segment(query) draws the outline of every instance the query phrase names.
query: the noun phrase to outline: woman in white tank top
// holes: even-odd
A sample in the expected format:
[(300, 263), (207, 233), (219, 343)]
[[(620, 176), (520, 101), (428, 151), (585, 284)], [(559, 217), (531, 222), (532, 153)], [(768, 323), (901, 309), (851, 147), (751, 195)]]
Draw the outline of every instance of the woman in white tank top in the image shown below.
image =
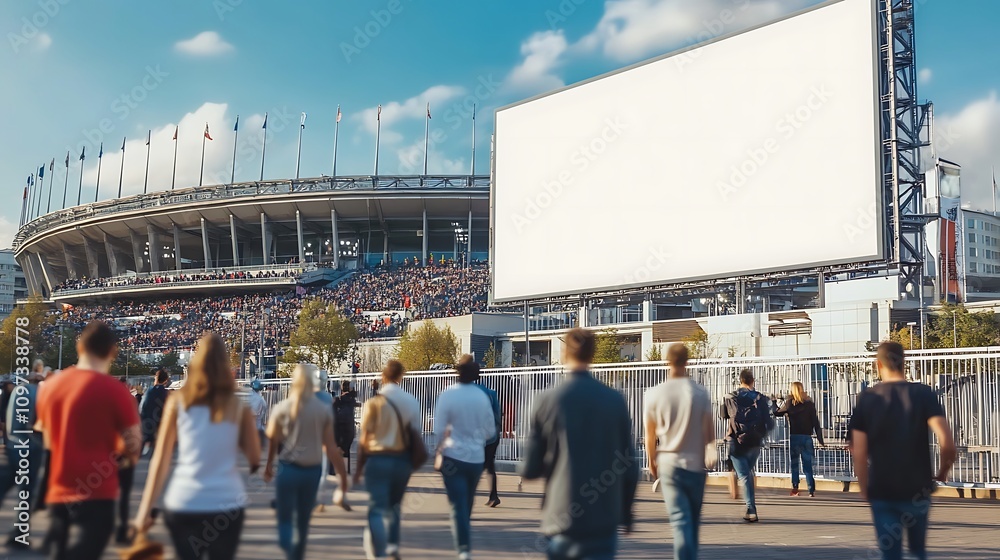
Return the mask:
[(171, 458), (176, 444), (178, 451), (177, 463), (164, 495), (165, 519), (179, 560), (198, 560), (206, 556), (211, 560), (230, 560), (235, 558), (242, 528), (247, 497), (242, 478), (237, 466), (238, 454), (243, 452), (254, 473), (259, 466), (261, 451), (253, 413), (237, 398), (226, 346), (217, 334), (207, 333), (199, 342), (183, 388), (171, 395), (167, 401), (145, 489), (135, 523), (141, 532), (152, 526), (151, 510), (163, 490), (171, 469)]

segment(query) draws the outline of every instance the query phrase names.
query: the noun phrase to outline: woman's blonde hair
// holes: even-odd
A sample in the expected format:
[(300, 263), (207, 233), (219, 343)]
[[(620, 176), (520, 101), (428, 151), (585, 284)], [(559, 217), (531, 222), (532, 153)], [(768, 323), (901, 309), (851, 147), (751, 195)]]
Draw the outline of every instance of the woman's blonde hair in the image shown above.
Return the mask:
[(792, 400), (794, 404), (801, 404), (805, 402), (810, 400), (810, 398), (804, 389), (804, 385), (800, 382), (792, 382), (790, 391)]
[(317, 366), (311, 364), (301, 363), (295, 366), (292, 375), (292, 381), (288, 398), (292, 401), (290, 418), (293, 422), (298, 418), (298, 414), (307, 403), (309, 399), (313, 398), (316, 391), (315, 380), (318, 370)]
[(185, 383), (179, 391), (179, 396), (185, 409), (189, 408), (193, 405), (206, 405), (210, 407), (212, 422), (222, 421), (235, 396), (235, 381), (230, 365), (229, 356), (224, 342), (218, 334), (209, 332), (204, 334), (198, 342), (189, 366)]

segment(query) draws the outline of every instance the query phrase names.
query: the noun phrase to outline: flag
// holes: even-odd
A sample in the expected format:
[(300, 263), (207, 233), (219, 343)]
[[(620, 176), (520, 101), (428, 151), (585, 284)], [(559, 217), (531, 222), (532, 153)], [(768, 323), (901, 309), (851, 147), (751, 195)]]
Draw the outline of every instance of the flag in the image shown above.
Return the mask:
[(44, 174), (45, 166), (43, 165), (39, 168), (38, 175), (39, 178), (43, 178), (44, 176)]
[(80, 161), (84, 161), (85, 159), (85, 146), (84, 146), (81, 151), (81, 154), (79, 158)]
[(305, 128), (305, 124), (307, 116), (308, 115), (304, 112), (302, 113), (301, 114), (300, 122), (300, 126), (303, 130)]
[(103, 141), (100, 145), (99, 152), (99, 158), (100, 160), (103, 156)]
[(234, 127), (234, 132), (239, 130), (238, 129), (239, 119), (239, 115), (237, 115)]
[(172, 139), (175, 141), (179, 138), (178, 137), (179, 126), (175, 126), (175, 132)]
[(207, 122), (206, 125), (204, 133), (204, 138), (209, 140), (213, 140), (211, 136), (210, 137), (209, 126)]
[(33, 175), (30, 174), (28, 175), (26, 183), (29, 187), (33, 185)]
[(54, 170), (54, 157), (50, 163), (49, 170), (51, 172), (55, 171)]
[(429, 103), (427, 103), (426, 112), (428, 120), (429, 119), (432, 119), (431, 114), (429, 106)]
[(265, 112), (265, 115), (262, 126), (262, 129), (266, 129), (267, 125), (267, 112)]
[(68, 168), (69, 165), (70, 153), (68, 150), (67, 155), (65, 161), (65, 166)]
[(342, 115), (340, 107), (340, 105), (339, 104), (337, 110), (336, 123), (338, 123), (341, 121)]
[(380, 121), (380, 117), (382, 108), (380, 104), (379, 104), (377, 108), (377, 120)]
[(148, 146), (150, 145), (151, 135), (151, 130), (148, 130), (147, 135), (147, 139), (146, 146)]
[(26, 200), (28, 196), (28, 189), (26, 186), (24, 189), (23, 196), (23, 200)]

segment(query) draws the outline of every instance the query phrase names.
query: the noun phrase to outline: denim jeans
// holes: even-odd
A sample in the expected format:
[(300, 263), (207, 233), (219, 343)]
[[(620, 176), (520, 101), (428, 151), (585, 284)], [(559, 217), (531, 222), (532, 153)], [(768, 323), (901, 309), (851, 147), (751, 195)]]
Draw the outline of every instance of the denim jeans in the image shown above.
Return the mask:
[(565, 535), (556, 535), (549, 538), (548, 560), (611, 560), (615, 558), (617, 543), (617, 534), (604, 537), (592, 537), (584, 539), (576, 538)]
[(929, 498), (919, 498), (912, 501), (896, 501), (872, 500), (870, 504), (877, 537), (877, 545), (882, 554), (883, 560), (900, 560), (902, 556), (902, 542), (904, 533), (907, 537), (909, 552), (919, 560), (926, 560), (926, 540), (929, 511), (931, 503)]
[(698, 554), (700, 518), (703, 504), (706, 481), (705, 471), (696, 472), (665, 465), (659, 471), (661, 487), (673, 534), (674, 558), (678, 560), (697, 560)]
[[(316, 503), (316, 494), (321, 474), (321, 465), (306, 467), (281, 461), (276, 478), (276, 507), (279, 544), (287, 559), (300, 560), (304, 558), (312, 511)], [(293, 539), (293, 516), (295, 521), (294, 527), (298, 531), (297, 539)]]
[(732, 443), (730, 443), (730, 458), (737, 476), (742, 487), (745, 501), (747, 514), (757, 514), (754, 492), (754, 470), (761, 451), (760, 446), (755, 446), (742, 448), (738, 447), (732, 447)]
[(386, 455), (370, 455), (364, 466), (365, 484), (369, 494), (368, 527), (375, 556), (382, 557), (386, 555), (386, 548), (389, 544), (398, 546), (400, 541), (400, 521), (401, 505), (412, 470), (410, 459), (407, 455)]
[(799, 486), (799, 465), (800, 459), (805, 476), (808, 490), (811, 493), (815, 492), (815, 482), (813, 472), (814, 446), (811, 435), (800, 435), (792, 434), (790, 437), (791, 481), (793, 489), (798, 490)]
[(484, 463), (471, 463), (460, 461), (444, 456), (441, 471), (447, 495), (451, 508), (451, 528), (455, 548), (458, 553), (471, 551), (471, 514), (477, 486), (484, 469)]

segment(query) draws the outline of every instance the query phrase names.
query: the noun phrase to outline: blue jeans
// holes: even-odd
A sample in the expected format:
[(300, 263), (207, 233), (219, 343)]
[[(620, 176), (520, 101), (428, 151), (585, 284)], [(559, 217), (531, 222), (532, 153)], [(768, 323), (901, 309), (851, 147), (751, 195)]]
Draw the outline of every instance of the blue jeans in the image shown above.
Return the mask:
[(585, 539), (574, 538), (566, 535), (556, 535), (549, 538), (548, 560), (611, 560), (615, 558), (617, 543), (617, 535), (613, 534), (606, 537), (593, 537)]
[[(312, 511), (316, 503), (316, 496), (321, 474), (321, 465), (306, 467), (299, 466), (292, 463), (280, 462), (276, 479), (276, 503), (279, 544), (289, 560), (300, 560), (304, 557)], [(293, 540), (293, 516), (298, 531), (297, 540)]]
[(926, 560), (926, 539), (929, 511), (931, 503), (929, 498), (919, 498), (912, 501), (896, 501), (872, 500), (870, 504), (877, 537), (877, 545), (882, 554), (883, 560), (900, 560), (902, 556), (902, 545), (903, 535), (906, 534), (910, 553), (920, 560)]
[(470, 463), (456, 460), (447, 456), (443, 458), (441, 471), (447, 495), (451, 508), (451, 527), (455, 549), (459, 553), (471, 551), (471, 513), (478, 483), (484, 469), (484, 463)]
[(733, 447), (732, 441), (730, 444), (730, 458), (737, 476), (742, 487), (745, 501), (747, 514), (757, 514), (755, 502), (754, 487), (754, 470), (762, 449), (758, 446), (754, 446), (742, 448), (738, 447)]
[(703, 504), (706, 481), (705, 471), (696, 472), (665, 465), (659, 472), (661, 487), (673, 534), (674, 556), (675, 560), (696, 560), (698, 555), (700, 519)]
[(799, 486), (799, 465), (800, 459), (805, 476), (809, 493), (815, 493), (815, 482), (813, 472), (814, 447), (811, 435), (800, 435), (792, 434), (789, 441), (791, 464), (791, 481), (793, 489), (798, 490)]
[(412, 470), (410, 459), (407, 455), (390, 455), (373, 455), (368, 458), (364, 467), (365, 484), (369, 494), (368, 515), (368, 528), (376, 557), (384, 557), (389, 544), (398, 546), (400, 541), (400, 523), (401, 505)]

